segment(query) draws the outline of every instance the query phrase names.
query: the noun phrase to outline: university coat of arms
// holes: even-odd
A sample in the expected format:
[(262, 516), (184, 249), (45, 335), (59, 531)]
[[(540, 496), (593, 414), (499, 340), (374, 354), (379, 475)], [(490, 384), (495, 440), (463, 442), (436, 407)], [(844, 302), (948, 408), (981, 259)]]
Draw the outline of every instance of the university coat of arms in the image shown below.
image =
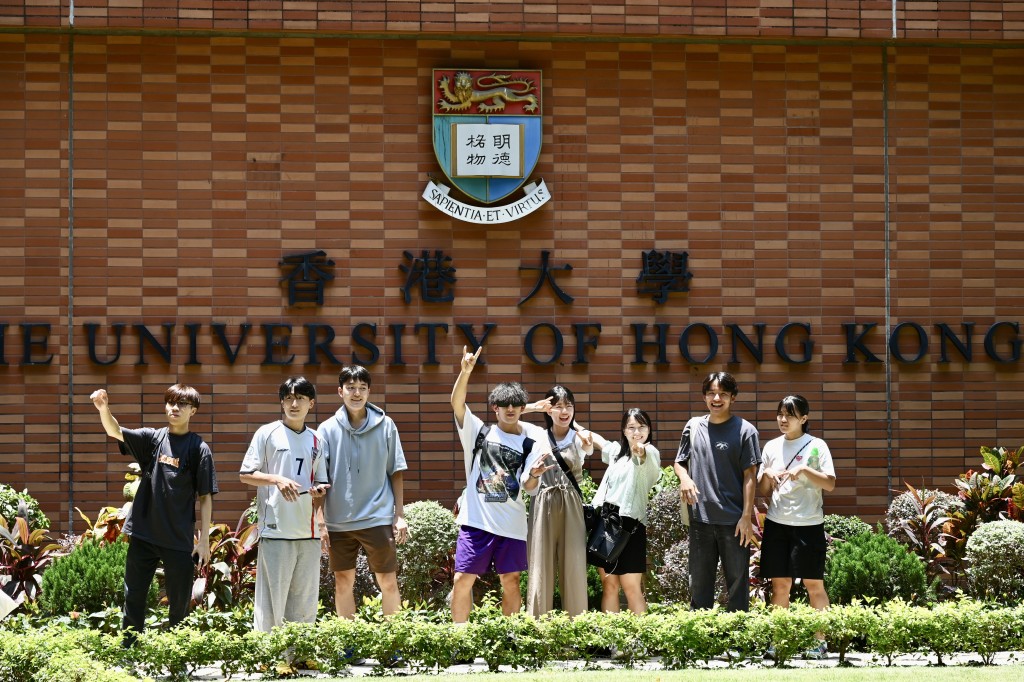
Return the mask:
[(431, 182), (423, 194), (424, 198), (438, 209), (456, 218), (476, 223), (499, 223), (517, 219), (535, 210), (550, 198), (543, 182), (527, 185), (525, 197), (500, 206), (492, 205), (509, 197), (527, 182), (539, 159), (542, 139), (541, 91), (542, 75), (540, 71), (451, 69), (434, 69), (432, 77), (433, 124), (433, 144), (438, 163), (448, 180), (465, 195), (484, 206), (466, 204), (449, 195), (450, 188)]

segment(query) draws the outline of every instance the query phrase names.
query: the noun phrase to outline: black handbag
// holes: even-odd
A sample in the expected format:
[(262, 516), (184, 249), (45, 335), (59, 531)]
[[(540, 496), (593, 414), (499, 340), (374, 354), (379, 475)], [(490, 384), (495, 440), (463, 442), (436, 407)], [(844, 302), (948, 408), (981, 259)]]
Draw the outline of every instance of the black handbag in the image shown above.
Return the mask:
[(588, 563), (600, 566), (615, 564), (628, 543), (635, 529), (626, 530), (617, 507), (607, 504), (602, 507), (601, 512), (597, 517), (596, 523), (588, 538), (587, 549)]

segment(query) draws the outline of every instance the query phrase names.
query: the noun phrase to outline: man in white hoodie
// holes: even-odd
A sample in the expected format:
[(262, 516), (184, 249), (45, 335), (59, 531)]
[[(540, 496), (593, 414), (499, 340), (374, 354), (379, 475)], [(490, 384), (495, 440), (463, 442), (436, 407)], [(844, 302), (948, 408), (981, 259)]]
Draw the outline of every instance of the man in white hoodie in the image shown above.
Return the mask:
[(396, 425), (379, 407), (369, 402), (371, 378), (367, 368), (355, 365), (340, 370), (338, 391), (343, 403), (334, 416), (322, 423), (317, 430), (323, 439), (330, 485), (325, 496), (320, 528), (323, 547), (330, 552), (330, 566), (336, 578), (335, 600), (338, 617), (351, 618), (355, 615), (354, 585), (358, 550), (363, 549), (382, 594), (382, 605), (384, 616), (396, 612), (401, 602), (397, 579), (396, 543), (403, 543), (407, 539), (408, 527), (404, 517), (403, 473), (407, 466)]

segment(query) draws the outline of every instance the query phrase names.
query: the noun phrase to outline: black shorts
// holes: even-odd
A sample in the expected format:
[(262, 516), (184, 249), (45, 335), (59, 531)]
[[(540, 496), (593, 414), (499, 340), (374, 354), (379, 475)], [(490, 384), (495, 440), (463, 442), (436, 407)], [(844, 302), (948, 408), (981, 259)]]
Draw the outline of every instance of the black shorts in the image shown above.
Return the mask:
[(760, 569), (760, 578), (797, 578), (817, 580), (823, 579), (826, 559), (826, 540), (824, 524), (809, 526), (794, 526), (777, 523), (765, 518), (761, 548)]

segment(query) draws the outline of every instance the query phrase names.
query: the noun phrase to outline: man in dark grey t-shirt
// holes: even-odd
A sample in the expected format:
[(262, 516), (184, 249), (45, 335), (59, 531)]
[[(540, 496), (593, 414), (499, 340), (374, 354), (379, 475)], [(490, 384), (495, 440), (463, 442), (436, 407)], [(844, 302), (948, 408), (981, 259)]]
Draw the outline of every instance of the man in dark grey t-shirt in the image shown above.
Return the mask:
[(728, 372), (714, 372), (703, 381), (702, 390), (710, 414), (688, 420), (682, 435), (674, 468), (679, 477), (682, 503), (687, 504), (690, 518), (689, 557), (692, 608), (712, 608), (715, 600), (715, 578), (720, 557), (727, 584), (728, 596), (727, 610), (744, 610), (749, 609), (749, 546), (754, 540), (752, 518), (756, 484), (756, 473), (761, 461), (758, 433), (755, 426), (730, 412), (738, 389), (736, 381)]

